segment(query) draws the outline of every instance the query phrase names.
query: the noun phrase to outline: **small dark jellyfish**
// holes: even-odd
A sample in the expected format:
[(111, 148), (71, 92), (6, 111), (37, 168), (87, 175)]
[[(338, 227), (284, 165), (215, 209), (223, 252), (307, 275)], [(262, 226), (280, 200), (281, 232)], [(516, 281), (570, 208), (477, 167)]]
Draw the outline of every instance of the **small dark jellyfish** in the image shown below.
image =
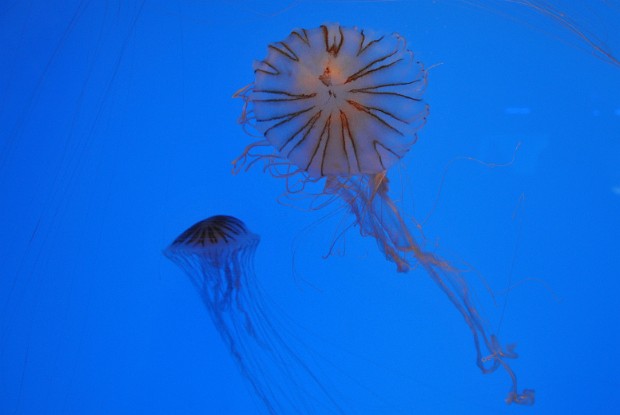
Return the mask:
[(196, 223), (176, 238), (169, 247), (164, 250), (164, 255), (176, 264), (187, 274), (198, 291), (216, 328), (243, 375), (250, 383), (254, 391), (270, 414), (297, 413), (319, 414), (326, 413), (344, 413), (327, 389), (300, 355), (304, 350), (304, 344), (294, 343), (295, 338), (284, 340), (282, 332), (290, 333), (265, 306), (264, 296), (254, 270), (254, 257), (260, 238), (249, 230), (243, 222), (233, 216), (217, 215)]
[(425, 123), (430, 107), (421, 99), (427, 84), (427, 72), (399, 34), (385, 35), (328, 23), (312, 30), (295, 29), (285, 40), (268, 45), (267, 58), (254, 64), (255, 81), (234, 94), (245, 101), (240, 123), (257, 131), (265, 138), (248, 146), (240, 157), (233, 162), (233, 172), (249, 168), (258, 161), (265, 161), (265, 170), (277, 177), (286, 179), (287, 192), (303, 192), (308, 185), (325, 181), (320, 195), (330, 195), (344, 201), (355, 217), (362, 235), (375, 238), (381, 251), (396, 265), (399, 272), (406, 272), (416, 265), (422, 267), (441, 289), (464, 318), (473, 335), (476, 351), (476, 363), (483, 373), (490, 373), (503, 366), (513, 381), (506, 403), (534, 404), (534, 390), (518, 391), (516, 376), (506, 360), (517, 357), (512, 346), (502, 347), (495, 335), (488, 332), (470, 294), (470, 289), (461, 272), (436, 254), (425, 251), (412, 234), (397, 205), (389, 196), (387, 170), (406, 154), (417, 139), (417, 132)]

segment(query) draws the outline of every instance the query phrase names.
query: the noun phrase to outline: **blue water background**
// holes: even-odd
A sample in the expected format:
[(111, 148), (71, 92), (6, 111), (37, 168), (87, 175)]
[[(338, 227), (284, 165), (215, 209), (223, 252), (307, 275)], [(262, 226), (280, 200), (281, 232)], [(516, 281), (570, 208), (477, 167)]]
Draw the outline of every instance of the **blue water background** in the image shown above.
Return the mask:
[[(297, 1), (150, 1), (135, 1), (2, 1), (0, 5), (0, 414), (258, 414), (263, 408), (242, 378), (187, 277), (160, 252), (190, 224), (215, 214), (235, 215), (261, 237), (255, 270), (272, 303), (294, 321), (304, 340), (332, 365), (339, 395), (354, 414), (614, 414), (620, 382), (620, 289), (620, 67), (603, 61), (585, 41), (552, 19), (503, 2), (411, 1)], [(467, 274), (487, 321), (506, 343), (516, 342), (520, 358), (513, 363), (521, 387), (536, 388), (535, 407), (506, 406), (509, 378), (501, 371), (484, 377), (475, 366), (472, 336), (458, 313), (420, 268), (401, 275), (355, 227), (339, 240), (336, 233), (351, 219), (341, 210), (302, 211), (276, 202), (285, 184), (257, 168), (233, 177), (230, 163), (252, 140), (237, 123), (243, 103), (231, 94), (252, 81), (252, 61), (264, 57), (267, 43), (283, 39), (294, 27), (312, 28), (326, 22), (399, 33), (430, 70), (426, 98), (432, 109), (414, 148), (393, 172), (395, 199), (402, 195), (403, 211), (423, 222), (425, 246), (452, 261), (476, 270)], [(620, 36), (612, 23), (620, 21), (620, 6), (616, 1), (556, 2), (587, 35), (602, 40), (610, 51), (620, 52)], [(334, 241), (338, 254), (324, 259)]]

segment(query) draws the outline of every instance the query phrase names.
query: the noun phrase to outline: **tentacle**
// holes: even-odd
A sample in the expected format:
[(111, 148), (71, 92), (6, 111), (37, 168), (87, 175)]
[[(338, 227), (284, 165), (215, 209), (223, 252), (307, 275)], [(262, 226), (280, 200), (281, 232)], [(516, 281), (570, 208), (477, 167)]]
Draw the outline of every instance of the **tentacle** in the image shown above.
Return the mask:
[(334, 177), (327, 180), (326, 193), (337, 194), (346, 202), (359, 223), (361, 235), (374, 237), (379, 247), (389, 260), (395, 263), (399, 272), (407, 272), (414, 264), (419, 264), (439, 287), (463, 317), (473, 335), (476, 351), (476, 363), (484, 374), (493, 372), (502, 366), (512, 379), (512, 387), (506, 399), (506, 403), (534, 404), (534, 391), (527, 389), (520, 393), (517, 388), (517, 377), (506, 360), (518, 357), (513, 346), (503, 349), (495, 335), (487, 332), (484, 323), (473, 302), (468, 285), (461, 272), (445, 260), (434, 254), (423, 250), (409, 230), (396, 205), (388, 195), (388, 180), (384, 173), (373, 175), (365, 175), (346, 178)]

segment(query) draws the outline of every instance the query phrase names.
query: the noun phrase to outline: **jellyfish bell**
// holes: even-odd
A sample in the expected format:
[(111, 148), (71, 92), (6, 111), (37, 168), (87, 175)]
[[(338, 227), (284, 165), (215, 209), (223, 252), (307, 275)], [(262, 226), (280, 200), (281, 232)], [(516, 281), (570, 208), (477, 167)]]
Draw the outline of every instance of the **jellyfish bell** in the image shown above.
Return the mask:
[(413, 52), (407, 49), (405, 40), (397, 34), (379, 35), (356, 28), (346, 28), (333, 23), (309, 30), (303, 29), (294, 30), (285, 40), (269, 45), (267, 58), (254, 64), (255, 82), (243, 97), (252, 105), (255, 127), (281, 155), (313, 178), (319, 177), (378, 173), (386, 170), (403, 157), (415, 142), (428, 113), (428, 106), (421, 100), (426, 84), (426, 73), (422, 64), (415, 60)]
[(226, 249), (232, 246), (244, 245), (245, 241), (259, 238), (250, 232), (242, 221), (234, 217), (225, 215), (216, 215), (196, 223), (185, 231), (174, 240), (170, 247), (172, 249), (186, 247), (207, 252), (217, 247), (216, 250)]
[(243, 222), (233, 216), (217, 215), (198, 222), (179, 235), (165, 251), (163, 254), (184, 270), (190, 277), (192, 282), (203, 296), (209, 296), (208, 305), (220, 309), (227, 309), (233, 300), (232, 295), (235, 289), (239, 289), (253, 266), (254, 254), (260, 240), (259, 236), (249, 231)]
[(244, 223), (235, 217), (223, 215), (216, 215), (196, 223), (178, 236), (166, 250), (166, 254), (174, 258), (174, 253), (182, 252), (202, 257), (209, 265), (217, 268), (221, 266), (222, 261), (227, 259), (231, 255), (243, 249), (251, 248), (255, 249), (258, 244), (260, 238), (248, 230)]
[(399, 207), (389, 196), (387, 170), (405, 155), (417, 139), (417, 131), (424, 125), (429, 109), (422, 99), (427, 81), (427, 73), (399, 35), (383, 35), (330, 23), (311, 30), (295, 29), (285, 40), (269, 45), (266, 59), (254, 64), (255, 82), (235, 93), (244, 101), (240, 123), (255, 130), (264, 138), (249, 145), (233, 163), (233, 173), (248, 169), (260, 160), (265, 161), (264, 169), (276, 177), (286, 179), (288, 193), (291, 179), (296, 178), (302, 184), (293, 191), (303, 193), (307, 183), (324, 182), (324, 187), (320, 195), (330, 195), (342, 201), (353, 215), (362, 236), (372, 236), (388, 260), (395, 263), (399, 272), (406, 272), (419, 265), (438, 286), (464, 319), (472, 334), (476, 351), (476, 364), (484, 374), (490, 373), (502, 367), (512, 380), (506, 403), (534, 404), (534, 390), (518, 390), (516, 376), (507, 361), (516, 357), (513, 346), (503, 348), (496, 335), (489, 332), (471, 297), (469, 285), (460, 271), (438, 255), (425, 251), (417, 241)]

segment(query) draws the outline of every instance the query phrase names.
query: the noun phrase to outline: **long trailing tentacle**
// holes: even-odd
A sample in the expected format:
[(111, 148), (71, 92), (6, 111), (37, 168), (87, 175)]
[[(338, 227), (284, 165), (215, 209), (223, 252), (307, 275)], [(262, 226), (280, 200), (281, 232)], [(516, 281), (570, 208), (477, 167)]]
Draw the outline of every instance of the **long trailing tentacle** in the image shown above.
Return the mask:
[(331, 178), (327, 182), (326, 192), (338, 194), (347, 204), (357, 219), (362, 236), (372, 236), (388, 259), (396, 264), (398, 272), (406, 272), (418, 263), (439, 287), (463, 317), (473, 335), (476, 351), (476, 364), (484, 374), (491, 373), (502, 366), (512, 379), (512, 387), (506, 399), (506, 403), (534, 404), (534, 391), (529, 389), (518, 392), (516, 375), (506, 360), (518, 357), (512, 344), (503, 349), (496, 335), (489, 334), (470, 294), (470, 289), (460, 270), (452, 266), (449, 262), (430, 252), (426, 252), (415, 239), (402, 217), (398, 208), (388, 194), (388, 179), (383, 173), (375, 175), (368, 175), (345, 178)]

